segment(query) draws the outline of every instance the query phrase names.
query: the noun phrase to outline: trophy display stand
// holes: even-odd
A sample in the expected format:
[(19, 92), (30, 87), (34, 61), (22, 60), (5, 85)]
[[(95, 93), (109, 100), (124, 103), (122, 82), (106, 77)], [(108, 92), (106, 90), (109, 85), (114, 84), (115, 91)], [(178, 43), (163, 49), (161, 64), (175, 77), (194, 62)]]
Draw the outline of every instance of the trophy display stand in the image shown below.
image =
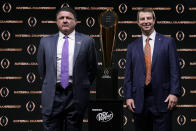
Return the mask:
[(95, 100), (91, 100), (89, 105), (88, 112), (88, 131), (110, 131), (114, 130), (119, 131), (123, 131), (123, 101), (118, 99), (118, 74), (118, 70), (113, 68), (111, 68), (107, 71), (109, 71), (109, 75), (101, 75), (103, 71), (104, 70), (99, 69), (99, 74), (96, 80), (96, 98)]

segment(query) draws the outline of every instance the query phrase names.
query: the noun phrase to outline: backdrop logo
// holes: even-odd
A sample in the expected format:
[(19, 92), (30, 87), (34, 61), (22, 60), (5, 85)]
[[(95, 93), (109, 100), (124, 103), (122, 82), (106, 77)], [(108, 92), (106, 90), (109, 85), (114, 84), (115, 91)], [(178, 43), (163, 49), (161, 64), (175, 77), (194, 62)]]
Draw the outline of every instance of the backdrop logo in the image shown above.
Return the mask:
[(34, 55), (37, 49), (36, 48), (34, 44), (30, 44), (27, 48), (27, 51), (29, 55)]
[(95, 19), (93, 17), (89, 17), (86, 19), (86, 23), (88, 27), (93, 27), (95, 23)]
[(131, 122), (134, 123), (134, 119), (132, 117)]
[(123, 3), (119, 5), (119, 9), (118, 7), (120, 13), (126, 13), (127, 11), (127, 5)]
[(5, 116), (1, 116), (0, 119), (0, 125), (3, 126), (7, 126), (8, 124), (8, 118)]
[(124, 97), (123, 96), (124, 93), (122, 88), (121, 86), (118, 90), (118, 93), (120, 97)]
[(125, 115), (123, 121), (123, 125), (124, 127), (127, 123), (127, 117)]
[(3, 31), (1, 34), (2, 39), (5, 40), (9, 40), (11, 35), (10, 36), (10, 32), (8, 31)]
[(29, 113), (30, 112), (34, 111), (35, 107), (35, 103), (32, 101), (28, 101), (26, 105), (26, 109)]
[(184, 5), (180, 4), (179, 3), (176, 7), (176, 11), (178, 14), (182, 14), (184, 11)]
[(7, 97), (9, 93), (9, 92), (8, 88), (4, 87), (0, 89), (0, 93), (1, 97)]
[(109, 75), (109, 70), (107, 69), (105, 69), (104, 72), (105, 75)]
[(186, 93), (186, 91), (184, 87), (182, 87), (182, 92), (183, 92), (181, 96), (183, 97)]
[(102, 122), (107, 122), (111, 120), (112, 120), (113, 116), (113, 112), (111, 111), (107, 112), (104, 112), (98, 113), (96, 117), (97, 121)]
[(180, 57), (179, 62), (181, 68), (182, 70), (185, 66), (185, 61), (181, 58)]
[(121, 69), (125, 69), (126, 60), (124, 59), (120, 59), (118, 63), (118, 65), (120, 68)]
[(181, 115), (177, 117), (177, 120), (178, 124), (182, 126), (183, 125), (185, 125), (186, 121), (186, 117), (183, 115)]
[(28, 24), (30, 27), (34, 27), (37, 23), (37, 19), (34, 17), (30, 17), (28, 20)]
[(183, 32), (182, 31), (178, 31), (176, 34), (176, 38), (179, 42), (180, 41), (184, 40), (185, 36)]
[(118, 34), (118, 36), (119, 40), (124, 41), (127, 39), (127, 33), (124, 31), (120, 31)]
[(33, 83), (36, 79), (36, 77), (34, 73), (28, 73), (26, 77), (26, 78), (29, 83)]
[(12, 8), (10, 3), (7, 3), (3, 4), (2, 8), (5, 13), (9, 13), (10, 12)]
[(5, 58), (1, 60), (1, 66), (3, 69), (7, 69), (10, 65), (10, 61), (7, 59)]
[(70, 6), (66, 3), (63, 3), (61, 6), (61, 8), (65, 7), (65, 6), (69, 7)]

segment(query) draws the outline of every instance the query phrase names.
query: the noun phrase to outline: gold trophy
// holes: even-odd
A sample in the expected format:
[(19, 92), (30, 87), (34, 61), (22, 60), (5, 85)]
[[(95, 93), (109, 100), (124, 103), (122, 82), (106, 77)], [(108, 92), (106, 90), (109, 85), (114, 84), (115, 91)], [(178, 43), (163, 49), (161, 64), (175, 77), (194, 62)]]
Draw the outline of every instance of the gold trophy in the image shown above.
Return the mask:
[(102, 78), (111, 78), (111, 74), (110, 70), (112, 67), (112, 57), (113, 51), (115, 40), (116, 30), (118, 22), (118, 17), (116, 13), (114, 11), (110, 10), (106, 10), (105, 12), (101, 13), (99, 18), (100, 28), (100, 43), (102, 54), (103, 62), (102, 60), (103, 70), (103, 74)]
[(102, 57), (102, 64), (103, 68), (101, 68), (98, 74), (98, 75), (96, 83), (96, 98), (99, 99), (116, 99), (117, 97), (117, 93), (118, 77), (118, 73), (117, 69), (114, 68), (112, 62), (113, 52), (115, 40), (118, 18), (117, 14), (114, 11), (110, 10), (106, 10), (105, 12), (101, 13), (99, 17), (100, 33), (100, 42)]

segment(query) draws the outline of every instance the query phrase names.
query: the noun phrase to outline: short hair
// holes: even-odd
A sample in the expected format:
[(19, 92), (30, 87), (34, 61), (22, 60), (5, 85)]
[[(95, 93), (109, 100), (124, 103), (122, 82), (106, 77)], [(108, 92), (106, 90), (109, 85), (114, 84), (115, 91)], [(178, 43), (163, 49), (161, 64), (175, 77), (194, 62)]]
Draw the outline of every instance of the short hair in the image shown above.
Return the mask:
[(58, 14), (62, 11), (66, 11), (72, 13), (75, 19), (76, 20), (77, 20), (77, 16), (75, 11), (70, 7), (66, 6), (63, 7), (58, 10), (57, 9), (56, 18), (57, 19)]
[(137, 12), (137, 22), (139, 19), (139, 14), (142, 12), (148, 12), (152, 13), (153, 17), (153, 19), (157, 18), (155, 16), (155, 14), (152, 8), (148, 8), (146, 7), (141, 9)]

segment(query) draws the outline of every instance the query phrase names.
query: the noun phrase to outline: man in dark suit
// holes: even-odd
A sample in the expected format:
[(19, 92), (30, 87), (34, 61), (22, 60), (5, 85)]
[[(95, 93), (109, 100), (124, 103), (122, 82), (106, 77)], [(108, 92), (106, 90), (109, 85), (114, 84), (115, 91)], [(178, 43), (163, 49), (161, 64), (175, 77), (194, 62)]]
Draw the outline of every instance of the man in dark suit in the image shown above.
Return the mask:
[(76, 21), (76, 13), (72, 8), (68, 7), (64, 7), (57, 11), (56, 20), (59, 31), (58, 33), (50, 36), (44, 37), (40, 40), (40, 44), (37, 56), (38, 65), (39, 71), (43, 81), (42, 90), (42, 105), (43, 125), (45, 131), (60, 131), (64, 129), (66, 131), (81, 131), (84, 113), (88, 103), (90, 91), (90, 87), (95, 77), (97, 66), (97, 61), (96, 57), (95, 44), (94, 40), (90, 37), (86, 35), (79, 33), (75, 31)]
[(126, 100), (126, 104), (129, 110), (133, 112), (134, 120), (135, 127), (136, 131), (171, 131), (171, 115), (172, 111), (177, 104), (178, 98), (181, 94), (180, 73), (179, 60), (174, 39), (165, 36), (158, 33), (154, 30), (155, 18), (154, 11), (148, 8), (144, 8), (139, 10), (137, 16), (137, 23), (140, 28), (143, 36), (137, 39), (133, 42), (128, 45), (126, 67), (124, 85), (124, 95)]

